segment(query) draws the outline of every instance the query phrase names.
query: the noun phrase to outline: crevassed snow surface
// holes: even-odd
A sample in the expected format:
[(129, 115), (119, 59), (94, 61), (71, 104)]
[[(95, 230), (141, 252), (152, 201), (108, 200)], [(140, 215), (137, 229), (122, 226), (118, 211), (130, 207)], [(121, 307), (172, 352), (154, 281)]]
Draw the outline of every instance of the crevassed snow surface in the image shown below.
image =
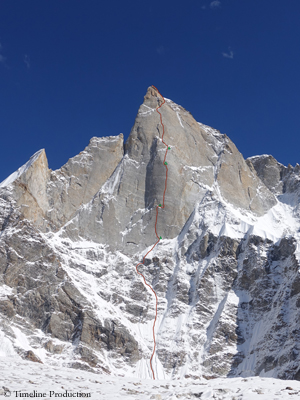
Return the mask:
[(28, 161), (27, 163), (26, 163), (22, 166), (16, 171), (9, 176), (3, 181), (0, 184), (0, 188), (2, 188), (6, 187), (10, 184), (12, 183), (24, 173), (35, 161), (39, 156), (43, 150), (44, 149), (42, 149), (38, 151), (33, 155), (31, 157)]

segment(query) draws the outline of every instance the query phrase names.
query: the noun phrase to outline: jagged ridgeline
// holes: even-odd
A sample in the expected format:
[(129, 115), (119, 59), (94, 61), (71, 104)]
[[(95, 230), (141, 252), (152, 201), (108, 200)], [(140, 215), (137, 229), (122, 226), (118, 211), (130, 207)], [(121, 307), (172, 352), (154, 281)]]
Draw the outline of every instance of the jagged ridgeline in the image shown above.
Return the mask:
[[(161, 203), (165, 184), (165, 171), (162, 167), (165, 149), (161, 141), (162, 127), (156, 108), (163, 101), (154, 87), (150, 87), (139, 110), (127, 142), (123, 144), (123, 135), (91, 139), (87, 147), (58, 170), (50, 171), (44, 149), (35, 153), (28, 162), (0, 184), (0, 355), (116, 375), (152, 377), (149, 362), (153, 347), (152, 328), (155, 311), (155, 303), (152, 292), (147, 289), (134, 268), (156, 241), (155, 228), (156, 206)], [(160, 211), (156, 229), (162, 239), (140, 269), (158, 295), (158, 318), (156, 326), (156, 352), (152, 364), (157, 378), (239, 376), (255, 375), (295, 379), (300, 379), (300, 318), (299, 229), (300, 167), (282, 166), (271, 156), (258, 156), (245, 160), (231, 140), (216, 130), (195, 121), (190, 113), (167, 98), (160, 110), (165, 128), (165, 139), (171, 148), (168, 154), (168, 183), (164, 210)]]

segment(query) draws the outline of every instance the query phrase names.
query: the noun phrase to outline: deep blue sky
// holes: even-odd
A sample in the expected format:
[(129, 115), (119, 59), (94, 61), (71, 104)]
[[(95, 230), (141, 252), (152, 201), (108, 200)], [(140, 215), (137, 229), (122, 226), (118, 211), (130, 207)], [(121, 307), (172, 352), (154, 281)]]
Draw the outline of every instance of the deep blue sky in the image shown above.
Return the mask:
[(197, 120), (220, 130), (231, 138), (245, 157), (264, 153), (271, 154), (284, 164), (300, 162), (299, 139), (300, 117), (300, 0), (222, 0), (218, 1), (194, 0), (130, 1), (70, 0), (0, 0), (0, 123), (1, 135), (0, 158), (0, 182), (29, 159), (33, 153), (41, 148), (46, 148), (50, 168), (57, 169), (87, 145), (92, 136), (116, 135), (122, 132), (127, 138), (134, 121), (136, 113), (148, 86), (155, 85), (165, 97), (170, 98), (190, 111)]

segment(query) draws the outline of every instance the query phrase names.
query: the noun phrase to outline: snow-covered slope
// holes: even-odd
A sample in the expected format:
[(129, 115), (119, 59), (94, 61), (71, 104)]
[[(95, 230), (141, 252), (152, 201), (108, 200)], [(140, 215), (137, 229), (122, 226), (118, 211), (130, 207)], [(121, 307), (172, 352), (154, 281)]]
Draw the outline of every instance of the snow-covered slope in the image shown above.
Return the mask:
[[(162, 200), (165, 182), (165, 170), (162, 166), (164, 147), (161, 139), (162, 129), (156, 107), (161, 104), (161, 98), (153, 88), (149, 88), (124, 149), (122, 136), (103, 139), (93, 138), (87, 148), (57, 171), (49, 171), (44, 151), (36, 155), (0, 188), (0, 318), (1, 336), (0, 355), (18, 360), (22, 358), (58, 367), (68, 367), (106, 374), (147, 379), (152, 377), (149, 360), (153, 349), (152, 327), (155, 316), (155, 300), (152, 292), (144, 284), (135, 267), (156, 243), (155, 229), (156, 207)], [(168, 154), (168, 183), (164, 209), (158, 210), (157, 231), (162, 239), (139, 268), (158, 296), (158, 312), (155, 330), (156, 344), (153, 365), (156, 378), (166, 380), (256, 376), (300, 380), (300, 332), (298, 327), (300, 314), (299, 234), (300, 230), (299, 197), (299, 168), (285, 167), (269, 156), (256, 157), (245, 161), (229, 138), (212, 128), (196, 122), (186, 110), (167, 99), (161, 110), (165, 128), (165, 139), (170, 147)]]
[(10, 358), (0, 358), (1, 380), (0, 395), (25, 397), (37, 397), (43, 393), (46, 400), (56, 397), (83, 397), (95, 400), (113, 400), (118, 399), (139, 400), (169, 400), (182, 399), (229, 400), (236, 399), (243, 400), (298, 399), (300, 394), (300, 383), (293, 381), (284, 381), (276, 379), (255, 377), (244, 379), (240, 378), (207, 380), (203, 379), (195, 381), (190, 379), (169, 381), (165, 380), (150, 381), (136, 378), (116, 377), (96, 374), (84, 371), (75, 371), (71, 369), (52, 367), (21, 360), (15, 361)]

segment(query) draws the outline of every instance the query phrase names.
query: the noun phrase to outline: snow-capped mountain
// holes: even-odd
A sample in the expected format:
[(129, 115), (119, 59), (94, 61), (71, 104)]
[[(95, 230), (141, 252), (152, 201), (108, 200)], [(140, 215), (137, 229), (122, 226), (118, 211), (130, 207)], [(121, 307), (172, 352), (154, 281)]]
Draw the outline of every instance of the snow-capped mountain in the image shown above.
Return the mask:
[[(299, 246), (300, 240), (300, 167), (282, 166), (271, 156), (258, 156), (245, 160), (231, 140), (216, 130), (195, 121), (191, 114), (182, 107), (162, 97), (154, 87), (150, 87), (139, 110), (128, 140), (123, 144), (123, 136), (92, 138), (87, 148), (56, 171), (49, 170), (45, 150), (36, 152), (28, 162), (0, 184), (0, 355), (115, 375), (151, 378), (150, 359), (153, 349), (152, 331), (156, 305), (154, 295), (136, 272), (136, 266), (151, 249), (157, 240), (155, 229), (162, 238), (138, 268), (157, 294), (158, 311), (155, 329), (156, 349), (152, 363), (156, 379), (240, 376), (258, 376), (300, 380), (300, 332), (299, 328), (300, 306)], [(170, 148), (167, 155), (168, 177), (164, 208), (159, 210), (156, 224), (157, 207), (162, 201), (165, 187), (164, 146), (160, 116), (156, 111), (159, 106), (165, 131), (164, 140)]]

